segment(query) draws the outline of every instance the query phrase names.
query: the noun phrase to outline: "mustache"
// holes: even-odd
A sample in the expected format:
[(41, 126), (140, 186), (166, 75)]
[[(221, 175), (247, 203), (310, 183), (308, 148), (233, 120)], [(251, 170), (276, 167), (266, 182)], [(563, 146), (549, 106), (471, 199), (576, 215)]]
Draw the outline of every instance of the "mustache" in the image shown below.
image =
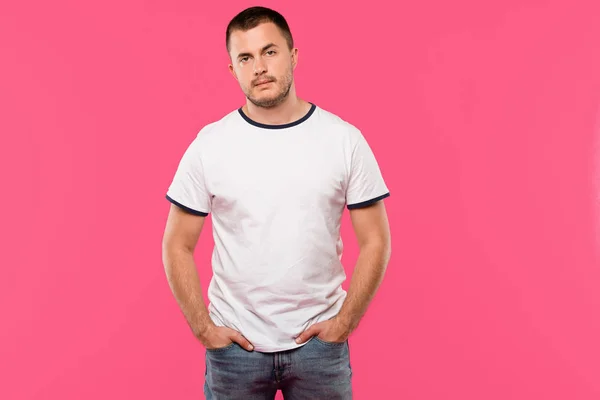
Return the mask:
[(256, 79), (252, 81), (252, 86), (256, 86), (259, 82), (269, 81), (272, 82), (276, 82), (276, 79), (273, 77), (267, 76), (263, 76), (261, 77)]

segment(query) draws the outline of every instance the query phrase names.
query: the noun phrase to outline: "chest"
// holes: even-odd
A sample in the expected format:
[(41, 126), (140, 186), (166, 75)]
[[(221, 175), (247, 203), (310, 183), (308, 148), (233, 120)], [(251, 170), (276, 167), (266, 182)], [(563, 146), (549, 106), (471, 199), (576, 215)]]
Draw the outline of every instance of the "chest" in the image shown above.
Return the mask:
[(292, 208), (296, 207), (318, 209), (338, 208), (344, 203), (347, 180), (347, 168), (343, 151), (332, 143), (322, 142), (315, 143), (299, 141), (292, 143), (271, 143), (261, 146), (256, 143), (248, 143), (231, 148), (220, 157), (212, 160), (206, 171), (207, 186), (212, 196), (212, 205), (214, 212), (222, 212), (230, 210), (249, 210), (268, 207), (276, 208), (281, 207)]

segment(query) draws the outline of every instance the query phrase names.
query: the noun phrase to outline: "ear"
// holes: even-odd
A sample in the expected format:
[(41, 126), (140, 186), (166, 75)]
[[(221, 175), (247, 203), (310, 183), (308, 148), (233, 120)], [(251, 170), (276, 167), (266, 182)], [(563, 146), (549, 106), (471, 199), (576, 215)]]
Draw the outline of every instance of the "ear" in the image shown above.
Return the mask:
[(298, 50), (299, 49), (295, 48), (291, 50), (292, 65), (293, 69), (295, 69), (298, 63)]
[(237, 76), (235, 72), (235, 70), (232, 64), (229, 64), (228, 67), (229, 71), (237, 82), (238, 79)]

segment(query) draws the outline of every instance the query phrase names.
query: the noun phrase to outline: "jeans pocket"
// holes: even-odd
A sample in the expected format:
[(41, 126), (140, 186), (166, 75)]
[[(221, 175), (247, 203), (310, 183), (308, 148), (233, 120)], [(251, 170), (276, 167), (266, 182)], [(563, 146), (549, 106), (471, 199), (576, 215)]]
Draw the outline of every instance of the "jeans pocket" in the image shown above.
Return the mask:
[(217, 348), (211, 349), (206, 348), (206, 351), (210, 353), (214, 353), (223, 352), (232, 349), (236, 344), (237, 343), (233, 342), (228, 345), (224, 347)]
[(333, 347), (341, 347), (345, 345), (346, 345), (347, 341), (341, 342), (329, 342), (319, 338), (318, 336), (314, 336), (314, 340), (318, 341), (317, 342), (326, 346)]

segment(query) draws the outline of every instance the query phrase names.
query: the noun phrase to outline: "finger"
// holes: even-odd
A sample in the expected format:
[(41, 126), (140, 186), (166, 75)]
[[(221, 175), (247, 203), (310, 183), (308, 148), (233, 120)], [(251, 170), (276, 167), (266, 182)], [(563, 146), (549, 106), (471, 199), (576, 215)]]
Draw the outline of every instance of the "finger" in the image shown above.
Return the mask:
[(304, 342), (313, 336), (318, 335), (319, 331), (319, 327), (317, 325), (313, 325), (299, 335), (296, 339), (296, 343), (300, 344)]
[(238, 344), (243, 348), (249, 351), (252, 351), (254, 347), (253, 346), (241, 333), (237, 332), (236, 332), (230, 339)]

